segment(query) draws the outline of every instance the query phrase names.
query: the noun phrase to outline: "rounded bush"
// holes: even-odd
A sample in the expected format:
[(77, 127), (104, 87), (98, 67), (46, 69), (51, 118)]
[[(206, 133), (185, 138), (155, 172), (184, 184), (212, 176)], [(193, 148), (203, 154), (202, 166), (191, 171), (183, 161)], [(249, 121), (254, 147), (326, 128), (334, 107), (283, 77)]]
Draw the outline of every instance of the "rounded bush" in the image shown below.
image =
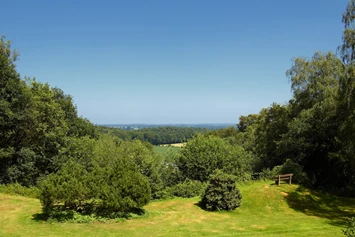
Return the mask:
[(228, 211), (233, 210), (240, 206), (242, 198), (242, 196), (239, 190), (236, 186), (236, 177), (231, 175), (226, 174), (221, 171), (217, 171), (216, 173), (212, 175), (209, 183), (202, 198), (201, 203), (202, 207), (210, 211), (215, 211), (226, 210)]

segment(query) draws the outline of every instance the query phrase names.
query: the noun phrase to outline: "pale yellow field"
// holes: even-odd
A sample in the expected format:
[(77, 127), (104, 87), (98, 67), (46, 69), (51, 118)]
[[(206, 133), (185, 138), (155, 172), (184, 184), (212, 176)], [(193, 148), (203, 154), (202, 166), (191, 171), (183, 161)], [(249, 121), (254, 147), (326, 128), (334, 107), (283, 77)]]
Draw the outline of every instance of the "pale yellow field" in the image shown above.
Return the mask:
[(182, 147), (186, 145), (186, 143), (175, 143), (171, 144), (168, 144), (160, 145), (166, 147), (172, 146), (170, 147)]

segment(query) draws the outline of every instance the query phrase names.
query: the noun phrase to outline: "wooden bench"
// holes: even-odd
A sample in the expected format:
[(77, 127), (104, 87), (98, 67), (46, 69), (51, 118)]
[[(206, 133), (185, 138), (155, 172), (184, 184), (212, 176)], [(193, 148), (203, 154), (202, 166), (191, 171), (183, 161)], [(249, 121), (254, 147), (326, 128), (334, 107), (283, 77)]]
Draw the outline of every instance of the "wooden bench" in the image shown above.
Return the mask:
[(281, 180), (285, 180), (284, 181), (288, 180), (290, 185), (291, 183), (293, 174), (281, 174), (283, 175), (279, 175), (275, 176), (275, 182), (278, 186), (279, 185)]

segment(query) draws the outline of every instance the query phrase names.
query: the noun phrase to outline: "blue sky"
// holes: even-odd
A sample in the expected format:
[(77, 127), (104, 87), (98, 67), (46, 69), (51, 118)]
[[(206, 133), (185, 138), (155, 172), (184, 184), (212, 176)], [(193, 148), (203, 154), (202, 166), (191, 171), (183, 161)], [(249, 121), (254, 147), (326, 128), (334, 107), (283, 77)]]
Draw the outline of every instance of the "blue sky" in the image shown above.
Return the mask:
[(80, 114), (96, 124), (135, 123), (237, 123), (239, 116), (257, 112), (275, 102), (284, 104), (291, 98), (290, 83), (284, 72), (292, 66), (291, 59), (295, 57), (310, 57), (317, 51), (334, 51), (341, 42), (342, 29), (341, 16), (347, 5), (347, 0), (300, 0), (296, 1), (280, 0), (242, 0), (159, 0), (92, 1), (88, 0), (36, 1), (3, 0), (1, 4), (0, 17), (0, 34), (5, 34), (13, 43), (13, 47), (19, 50), (21, 55), (16, 67), (22, 76), (35, 77), (38, 81), (47, 82), (54, 87), (59, 87), (72, 96)]

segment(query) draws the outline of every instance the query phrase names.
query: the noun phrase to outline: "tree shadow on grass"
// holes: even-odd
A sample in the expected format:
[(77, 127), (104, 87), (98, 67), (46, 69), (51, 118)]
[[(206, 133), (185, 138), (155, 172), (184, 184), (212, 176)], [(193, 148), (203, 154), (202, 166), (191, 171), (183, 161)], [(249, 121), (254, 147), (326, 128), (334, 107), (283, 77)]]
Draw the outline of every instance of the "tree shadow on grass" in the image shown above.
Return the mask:
[(348, 221), (349, 217), (355, 216), (355, 199), (338, 197), (333, 195), (327, 194), (320, 192), (309, 190), (305, 188), (300, 186), (295, 191), (288, 194), (285, 198), (290, 208), (303, 213), (310, 216), (315, 216), (320, 218), (324, 218), (328, 220), (330, 224), (338, 226), (345, 226)]
[(32, 220), (39, 222), (67, 222), (86, 223), (96, 221), (106, 221), (112, 219), (130, 219), (135, 218), (139, 216), (143, 216), (145, 214), (145, 210), (142, 208), (133, 208), (126, 212), (113, 212), (108, 210), (104, 210), (93, 212), (84, 212), (80, 211), (80, 212), (72, 210), (64, 209), (57, 209), (53, 210), (49, 213), (45, 212), (37, 213), (32, 216)]
[(201, 200), (199, 201), (195, 203), (194, 202), (194, 206), (196, 206), (205, 211), (210, 211), (208, 210), (207, 210), (205, 206), (203, 205)]

